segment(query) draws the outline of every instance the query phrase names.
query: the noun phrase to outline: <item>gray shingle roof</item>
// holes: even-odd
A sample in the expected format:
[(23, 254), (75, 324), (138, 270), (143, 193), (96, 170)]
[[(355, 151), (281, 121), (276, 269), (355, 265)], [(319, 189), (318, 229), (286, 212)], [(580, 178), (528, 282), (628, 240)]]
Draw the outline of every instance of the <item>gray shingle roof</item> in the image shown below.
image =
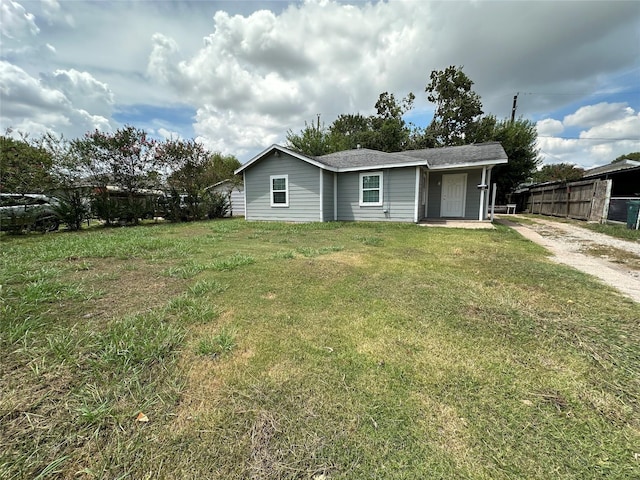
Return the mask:
[(426, 160), (430, 168), (435, 168), (447, 166), (487, 162), (495, 160), (499, 163), (505, 163), (508, 158), (503, 148), (499, 142), (489, 142), (485, 143), (472, 144), (459, 146), (403, 151), (402, 155)]
[(424, 166), (430, 169), (443, 169), (479, 165), (493, 165), (507, 163), (507, 155), (499, 142), (485, 143), (451, 147), (445, 147), (389, 153), (367, 149), (353, 149), (315, 157), (301, 154), (277, 145), (273, 145), (254, 157), (235, 171), (236, 175), (273, 152), (282, 152), (321, 168), (336, 172), (345, 171), (360, 171), (378, 168), (391, 168), (411, 166)]
[(418, 163), (415, 158), (402, 155), (402, 152), (394, 153), (389, 153), (366, 149), (355, 149), (337, 152), (321, 156), (314, 157), (317, 161), (329, 166), (340, 169), (351, 168), (374, 167), (385, 165), (393, 165), (414, 164)]
[(629, 159), (625, 159), (615, 163), (608, 164), (603, 166), (593, 168), (585, 171), (582, 177), (590, 177), (595, 176), (602, 175), (632, 168), (636, 168), (640, 166), (640, 161), (634, 161)]
[(507, 155), (499, 142), (488, 142), (490, 143), (473, 144), (460, 146), (435, 148), (389, 153), (366, 149), (357, 149), (338, 152), (313, 158), (317, 161), (340, 170), (354, 168), (381, 167), (411, 165), (424, 165), (430, 168), (452, 167), (480, 163), (506, 163)]

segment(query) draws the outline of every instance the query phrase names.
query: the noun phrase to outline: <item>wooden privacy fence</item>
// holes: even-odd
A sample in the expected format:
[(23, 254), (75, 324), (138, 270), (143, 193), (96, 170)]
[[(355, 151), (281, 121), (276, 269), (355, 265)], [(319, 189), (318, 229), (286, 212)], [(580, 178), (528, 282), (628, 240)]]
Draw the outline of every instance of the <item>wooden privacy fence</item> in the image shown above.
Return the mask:
[(552, 184), (530, 188), (527, 204), (527, 211), (531, 213), (571, 218), (575, 219), (593, 221), (601, 221), (607, 218), (611, 188), (611, 180), (594, 179), (563, 184)]

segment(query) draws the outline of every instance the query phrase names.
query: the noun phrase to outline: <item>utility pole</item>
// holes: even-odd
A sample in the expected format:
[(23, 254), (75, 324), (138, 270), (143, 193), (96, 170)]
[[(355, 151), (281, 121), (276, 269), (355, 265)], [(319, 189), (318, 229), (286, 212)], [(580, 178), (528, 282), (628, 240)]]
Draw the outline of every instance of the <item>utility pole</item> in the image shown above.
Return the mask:
[(317, 129), (319, 132), (320, 128), (320, 118), (321, 114), (319, 112), (317, 115)]
[(513, 98), (513, 102), (511, 116), (511, 122), (512, 124), (515, 120), (515, 115), (517, 108), (517, 100), (519, 93), (518, 91), (517, 93)]

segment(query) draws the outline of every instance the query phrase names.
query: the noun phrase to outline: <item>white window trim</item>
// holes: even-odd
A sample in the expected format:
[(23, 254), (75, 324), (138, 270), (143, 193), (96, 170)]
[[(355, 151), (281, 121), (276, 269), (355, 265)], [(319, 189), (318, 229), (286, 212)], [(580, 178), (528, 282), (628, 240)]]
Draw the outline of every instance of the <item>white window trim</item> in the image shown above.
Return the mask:
[[(281, 208), (289, 207), (289, 187), (288, 174), (282, 175), (270, 175), (270, 207)], [(274, 190), (273, 187), (273, 179), (280, 179), (284, 178), (286, 183), (286, 186), (285, 190)], [(286, 203), (274, 203), (273, 198), (274, 192), (282, 192), (285, 191), (286, 199)]]
[[(359, 174), (359, 206), (383, 206), (383, 171), (377, 171), (375, 172), (364, 172)], [(366, 189), (369, 190), (379, 190), (379, 198), (378, 202), (363, 202), (363, 191), (365, 190), (363, 187), (363, 176), (379, 176), (380, 180), (378, 189)]]

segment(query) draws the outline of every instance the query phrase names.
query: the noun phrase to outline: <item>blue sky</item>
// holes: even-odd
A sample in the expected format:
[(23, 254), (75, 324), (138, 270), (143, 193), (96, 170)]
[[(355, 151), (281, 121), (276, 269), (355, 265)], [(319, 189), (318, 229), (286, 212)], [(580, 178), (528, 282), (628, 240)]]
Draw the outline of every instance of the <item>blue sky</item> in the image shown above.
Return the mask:
[(452, 65), (463, 66), (482, 100), (485, 112), (501, 118), (509, 117), (514, 94), (519, 93), (517, 115), (537, 123), (541, 155), (545, 163), (569, 162), (586, 168), (604, 164), (620, 155), (640, 150), (640, 2), (600, 1), (390, 1), (378, 2), (318, 0), (296, 1), (64, 1), (0, 0), (0, 126), (36, 135), (49, 131), (73, 139), (92, 129), (113, 130), (129, 123), (159, 137), (196, 138), (211, 150), (233, 155), (243, 162), (273, 143), (284, 143), (287, 130), (298, 131), (320, 114), (326, 126), (342, 113), (372, 114), (379, 94), (386, 91), (401, 99), (410, 91), (416, 95), (415, 108), (406, 119), (424, 127), (434, 114), (424, 91), (430, 72)]

